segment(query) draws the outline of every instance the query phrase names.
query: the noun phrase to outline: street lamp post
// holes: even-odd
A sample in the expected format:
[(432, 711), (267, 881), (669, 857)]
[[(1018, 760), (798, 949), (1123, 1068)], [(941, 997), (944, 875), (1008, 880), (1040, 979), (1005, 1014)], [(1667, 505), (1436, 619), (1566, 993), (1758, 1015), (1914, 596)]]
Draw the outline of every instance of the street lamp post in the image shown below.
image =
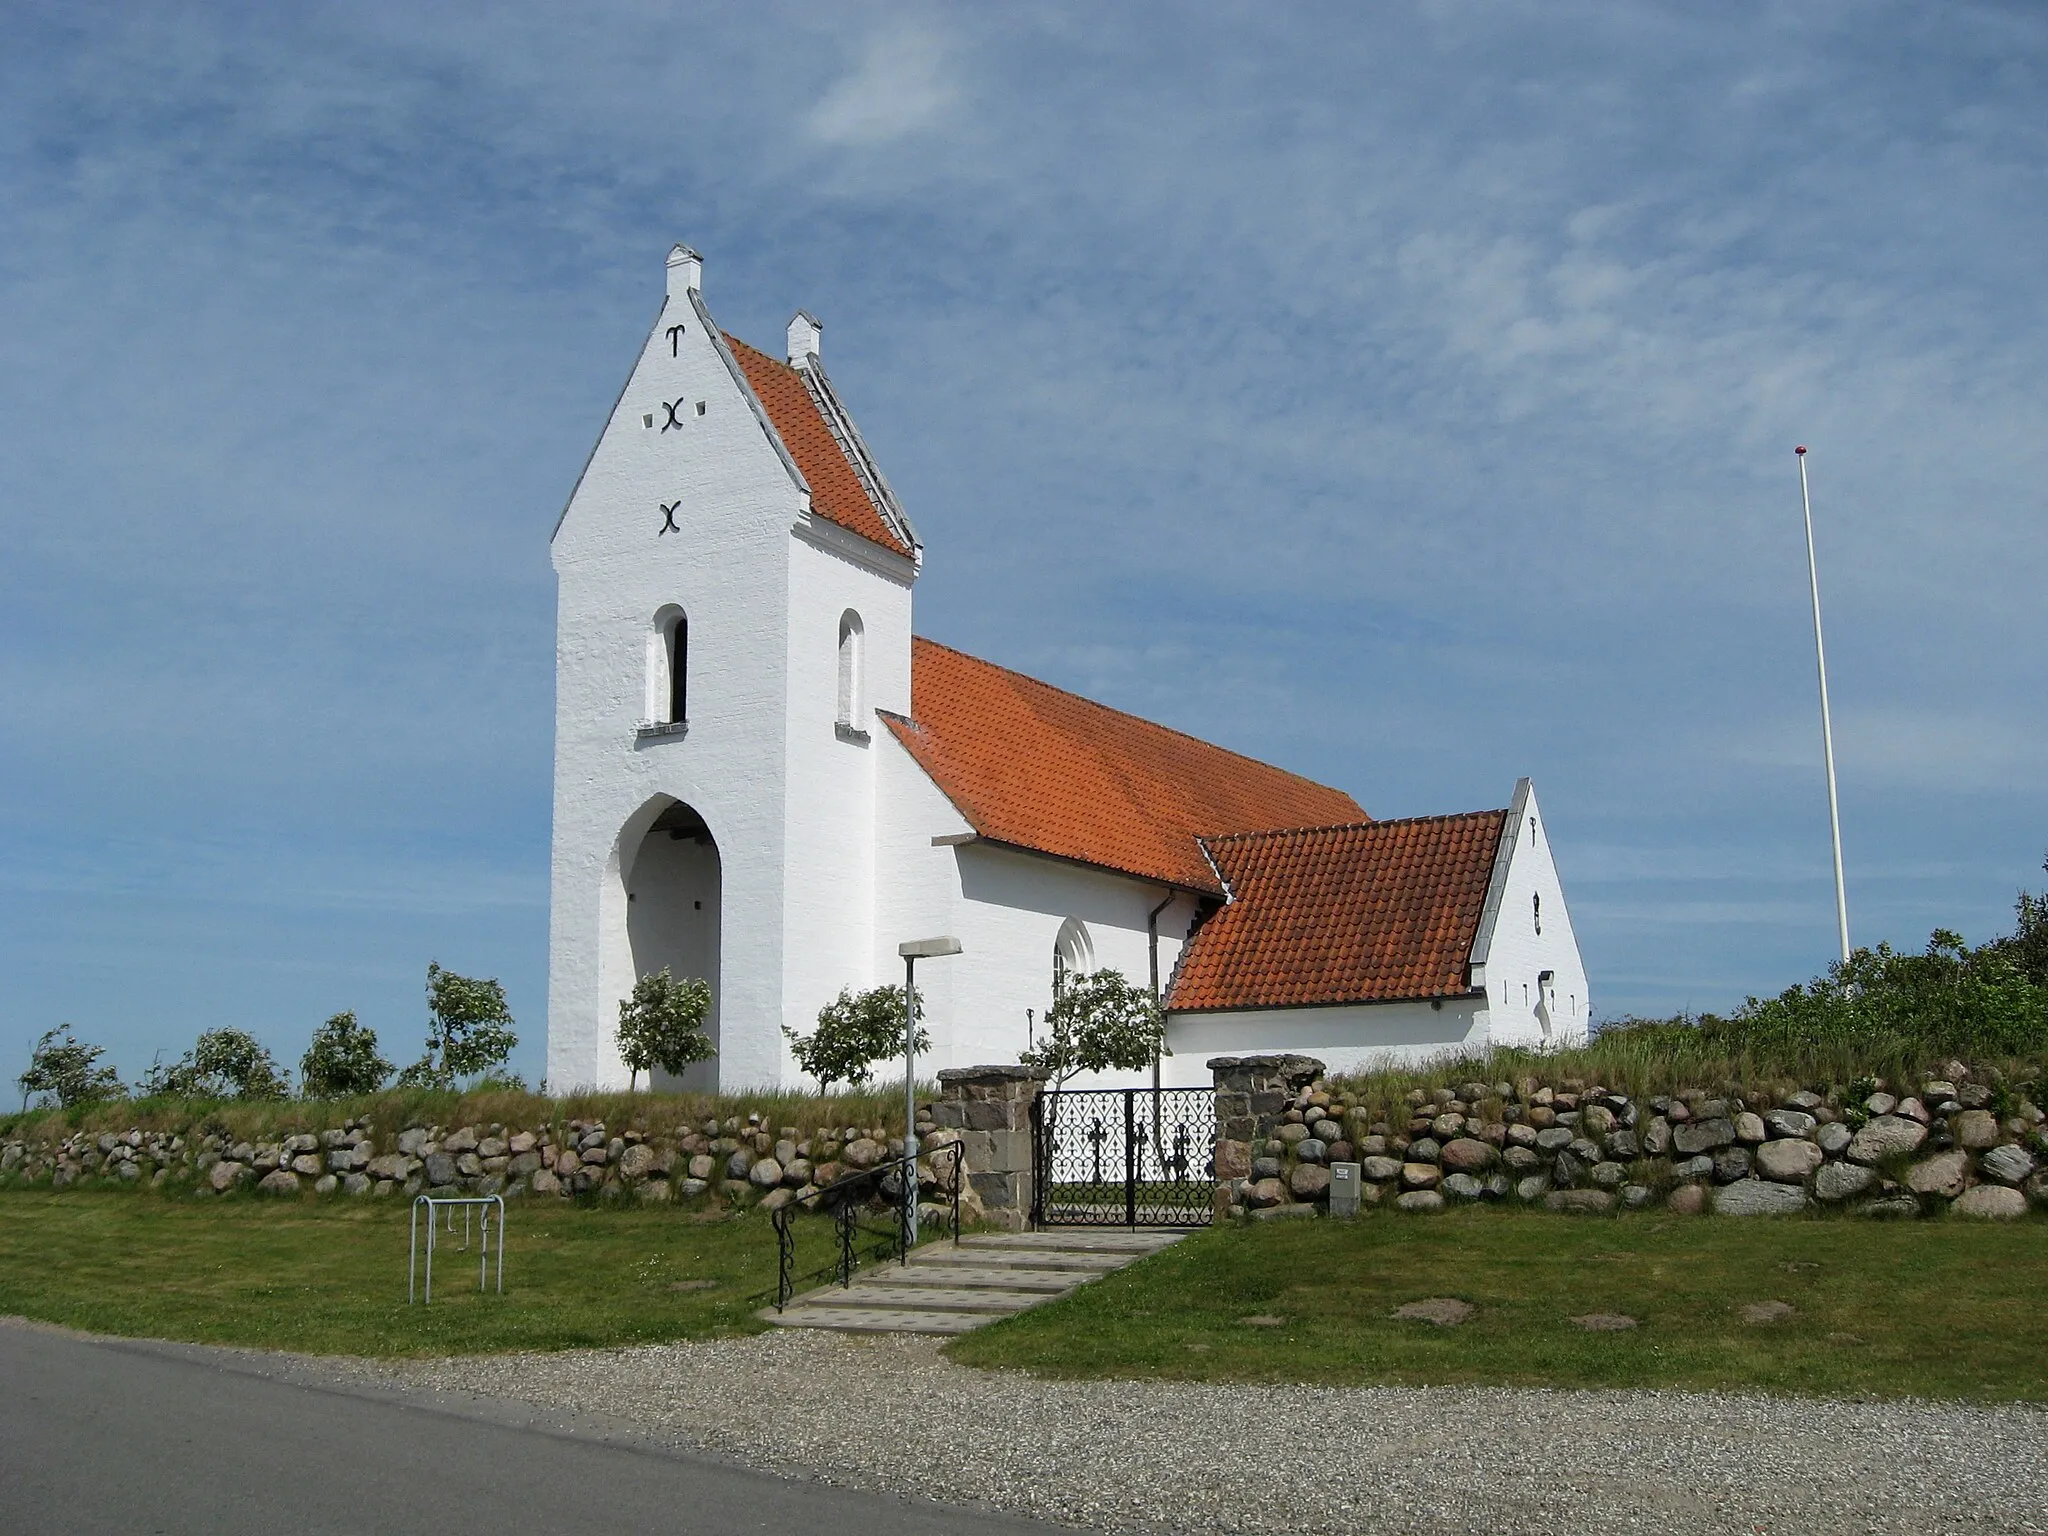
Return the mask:
[(906, 1172), (902, 1182), (904, 1250), (906, 1258), (918, 1239), (918, 1181), (917, 1170), (918, 1144), (915, 1132), (915, 1048), (917, 1005), (914, 978), (916, 961), (921, 958), (937, 958), (961, 954), (962, 947), (958, 939), (949, 935), (899, 943), (899, 955), (905, 962), (904, 1045), (906, 1129), (904, 1148)]

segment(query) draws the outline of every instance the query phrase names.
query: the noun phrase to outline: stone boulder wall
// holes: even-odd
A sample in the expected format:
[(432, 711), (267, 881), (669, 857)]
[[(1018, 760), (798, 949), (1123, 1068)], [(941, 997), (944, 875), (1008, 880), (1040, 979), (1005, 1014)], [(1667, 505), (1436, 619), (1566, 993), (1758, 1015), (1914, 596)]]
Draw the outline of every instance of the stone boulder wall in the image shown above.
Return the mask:
[[(685, 1202), (771, 1209), (812, 1194), (835, 1179), (902, 1155), (903, 1141), (880, 1126), (844, 1126), (802, 1135), (754, 1113), (656, 1129), (607, 1126), (603, 1121), (576, 1119), (527, 1127), (500, 1124), (408, 1125), (381, 1138), (366, 1119), (249, 1142), (198, 1124), (181, 1130), (83, 1131), (0, 1140), (0, 1188), (140, 1188), (208, 1198), (240, 1194), (272, 1198), (324, 1196), (412, 1198), (420, 1193)], [(959, 1135), (936, 1126), (920, 1111), (920, 1191), (933, 1217), (950, 1216), (951, 1155), (940, 1150)], [(971, 1182), (963, 1177), (962, 1220), (978, 1223), (984, 1214)], [(856, 1192), (864, 1199), (883, 1200), (894, 1175), (876, 1178)]]
[(1342, 1082), (1327, 1080), (1313, 1057), (1221, 1057), (1210, 1063), (1217, 1085), (1216, 1207), (1220, 1216), (1270, 1220), (1327, 1204), (1330, 1163), (1357, 1163), (1361, 1205), (1434, 1212), (1460, 1203), (1508, 1201), (1572, 1215), (1657, 1206), (1686, 1214), (1773, 1215), (1830, 1207), (1881, 1216), (1954, 1214), (1983, 1219), (2012, 1219), (2048, 1202), (2048, 1140), (2040, 1107), (1951, 1061), (1941, 1076), (1852, 1096), (1811, 1087), (1767, 1103), (1701, 1089), (1642, 1099), (1581, 1080), (1495, 1080), (1408, 1091), (1393, 1115), (1376, 1114)]

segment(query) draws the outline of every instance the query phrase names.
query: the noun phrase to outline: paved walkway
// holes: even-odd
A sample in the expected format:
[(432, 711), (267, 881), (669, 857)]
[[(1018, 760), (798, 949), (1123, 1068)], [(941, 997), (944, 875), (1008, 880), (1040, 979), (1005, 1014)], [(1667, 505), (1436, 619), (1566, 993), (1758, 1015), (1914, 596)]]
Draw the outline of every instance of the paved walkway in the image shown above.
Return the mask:
[(505, 1532), (621, 1531), (721, 1536), (829, 1533), (833, 1536), (1054, 1536), (1052, 1528), (1006, 1514), (770, 1475), (803, 1469), (750, 1447), (751, 1466), (666, 1443), (641, 1423), (572, 1410), (573, 1396), (542, 1407), (448, 1391), (400, 1392), (377, 1380), (335, 1380), (334, 1362), (138, 1341), (99, 1340), (0, 1319), (0, 1529), (12, 1533), (171, 1533), (175, 1536), (363, 1536), (367, 1533), (433, 1532), (437, 1536), (501, 1536)]
[(1177, 1241), (1185, 1233), (1174, 1230), (1071, 1229), (1014, 1234), (972, 1235), (915, 1249), (908, 1264), (883, 1264), (859, 1272), (851, 1288), (828, 1284), (800, 1294), (779, 1315), (771, 1307), (761, 1315), (783, 1326), (865, 1333), (961, 1334), (1068, 1292)]

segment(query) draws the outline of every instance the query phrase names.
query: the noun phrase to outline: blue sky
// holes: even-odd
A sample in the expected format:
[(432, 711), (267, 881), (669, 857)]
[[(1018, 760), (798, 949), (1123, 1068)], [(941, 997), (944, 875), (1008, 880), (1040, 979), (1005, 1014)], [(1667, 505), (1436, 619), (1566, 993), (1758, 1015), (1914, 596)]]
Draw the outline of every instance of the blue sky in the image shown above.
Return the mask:
[(671, 241), (703, 251), (707, 302), (726, 327), (772, 348), (799, 304), (824, 320), (827, 364), (928, 544), (920, 632), (1346, 787), (1382, 817), (1503, 805), (1518, 773), (1536, 777), (1602, 1012), (1725, 1006), (1812, 974), (1831, 953), (1833, 914), (1793, 443), (1811, 444), (1855, 937), (1917, 946), (1937, 923), (1989, 937), (2048, 849), (2048, 538), (2047, 12), (2035, 5), (1443, 3), (1373, 6), (690, 7), (585, 5), (11, 6), (0, 64), (0, 976), (0, 1062), (67, 1020), (134, 1075), (216, 1023), (249, 1027), (292, 1063), (321, 1017), (354, 1007), (401, 1059), (418, 1048), (426, 961), (505, 980), (535, 1075), (544, 1027), (552, 631), (548, 533), (654, 310)]

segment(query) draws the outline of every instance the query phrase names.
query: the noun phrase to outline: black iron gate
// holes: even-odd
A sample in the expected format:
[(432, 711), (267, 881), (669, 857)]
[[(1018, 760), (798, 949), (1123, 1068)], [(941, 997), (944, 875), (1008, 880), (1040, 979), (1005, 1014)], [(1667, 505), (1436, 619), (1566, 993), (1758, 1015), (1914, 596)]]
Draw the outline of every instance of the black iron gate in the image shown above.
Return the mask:
[(1216, 1122), (1213, 1090), (1206, 1088), (1180, 1089), (1064, 1090), (1041, 1093), (1033, 1104), (1034, 1167), (1033, 1222), (1040, 1226), (1200, 1226), (1212, 1221)]

